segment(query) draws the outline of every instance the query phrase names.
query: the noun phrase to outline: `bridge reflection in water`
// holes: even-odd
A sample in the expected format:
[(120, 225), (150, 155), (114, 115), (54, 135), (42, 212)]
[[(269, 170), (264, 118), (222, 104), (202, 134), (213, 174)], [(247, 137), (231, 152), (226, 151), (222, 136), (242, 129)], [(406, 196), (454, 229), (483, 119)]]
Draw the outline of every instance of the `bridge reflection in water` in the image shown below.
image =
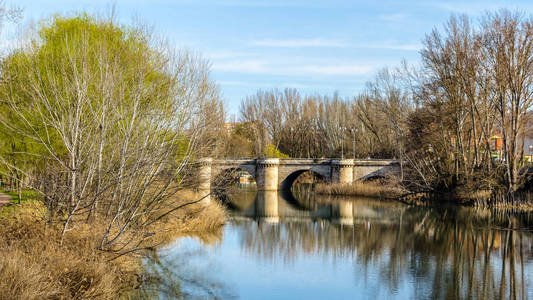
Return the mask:
[[(399, 215), (405, 206), (399, 203), (387, 201), (388, 205), (386, 211), (379, 201), (368, 199), (364, 201), (356, 201), (352, 198), (329, 197), (316, 195), (305, 186), (294, 191), (241, 191), (228, 195), (226, 202), (234, 219), (245, 218), (250, 218), (259, 222), (276, 223), (281, 221), (306, 222), (320, 220), (328, 220), (335, 224), (350, 225), (361, 223), (378, 222), (384, 224), (391, 224), (397, 221)], [(391, 214), (391, 206), (398, 208), (396, 214)], [(375, 203), (379, 205), (373, 207), (368, 203)]]
[(379, 299), (533, 299), (533, 218), (533, 214), (521, 214), (495, 210), (445, 206), (425, 207), (406, 206), (400, 203), (366, 199), (332, 199), (295, 189), (294, 193), (239, 191), (228, 196), (227, 204), (233, 217), (219, 234), (211, 240), (192, 238), (184, 238), (158, 251), (158, 258), (145, 264), (149, 272), (163, 278), (157, 286), (148, 286), (145, 292), (150, 293), (155, 298), (180, 298), (223, 299), (237, 297), (244, 299)]

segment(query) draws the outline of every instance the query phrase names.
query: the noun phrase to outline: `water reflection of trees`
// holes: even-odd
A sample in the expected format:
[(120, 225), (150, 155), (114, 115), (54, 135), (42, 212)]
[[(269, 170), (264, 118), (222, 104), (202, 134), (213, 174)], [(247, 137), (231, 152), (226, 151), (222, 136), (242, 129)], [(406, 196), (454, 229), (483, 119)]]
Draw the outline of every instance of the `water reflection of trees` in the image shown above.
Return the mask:
[(183, 252), (178, 255), (174, 255), (169, 259), (165, 258), (161, 259), (156, 256), (146, 258), (144, 267), (149, 277), (147, 281), (133, 298), (144, 299), (235, 299), (236, 295), (229, 285), (213, 277), (213, 266), (209, 265), (203, 265), (196, 263), (192, 264), (191, 261), (201, 258), (205, 259), (206, 254), (199, 250), (193, 251)]
[(209, 257), (210, 253), (208, 248), (217, 246), (222, 240), (222, 232), (208, 234), (195, 237), (201, 241), (201, 247), (176, 247), (173, 244), (168, 247), (152, 253), (144, 258), (143, 266), (145, 271), (146, 277), (138, 292), (130, 295), (129, 299), (232, 299), (237, 298), (232, 288), (232, 286), (216, 277), (217, 266), (210, 262)]
[(371, 269), (378, 268), (381, 282), (386, 283), (389, 289), (397, 291), (403, 279), (415, 281), (415, 295), (419, 298), (476, 299), (525, 299), (532, 283), (528, 275), (533, 265), (533, 237), (531, 231), (501, 229), (502, 227), (523, 228), (531, 228), (532, 215), (510, 216), (505, 213), (486, 210), (481, 211), (468, 208), (407, 208), (391, 222), (384, 223), (374, 219), (356, 223), (352, 226), (335, 225), (326, 221), (297, 221), (274, 224), (244, 221), (250, 223), (245, 226), (237, 226), (241, 237), (241, 246), (248, 254), (252, 254), (263, 260), (282, 260), (286, 263), (290, 263), (300, 256), (309, 253), (353, 260), (367, 276)]

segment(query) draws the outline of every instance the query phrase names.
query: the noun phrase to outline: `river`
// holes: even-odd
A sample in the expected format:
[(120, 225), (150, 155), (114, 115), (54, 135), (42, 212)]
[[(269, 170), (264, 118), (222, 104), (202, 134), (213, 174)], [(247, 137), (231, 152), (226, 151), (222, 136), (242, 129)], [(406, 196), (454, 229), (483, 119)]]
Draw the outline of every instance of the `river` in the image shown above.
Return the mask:
[(492, 210), (450, 206), (414, 207), (391, 201), (355, 198), (335, 198), (316, 195), (304, 188), (296, 188), (287, 193), (240, 190), (224, 197), (231, 214), (230, 222), (218, 233), (208, 236), (181, 238), (159, 250), (156, 259), (145, 259), (146, 271), (160, 279), (144, 287), (144, 296), (165, 299), (380, 299), (533, 299), (533, 215)]

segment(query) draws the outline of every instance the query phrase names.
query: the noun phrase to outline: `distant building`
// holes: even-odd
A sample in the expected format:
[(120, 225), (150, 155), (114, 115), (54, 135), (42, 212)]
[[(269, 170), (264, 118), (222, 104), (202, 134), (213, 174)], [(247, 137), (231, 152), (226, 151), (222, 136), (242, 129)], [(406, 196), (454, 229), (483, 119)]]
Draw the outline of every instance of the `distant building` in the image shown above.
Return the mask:
[(528, 162), (533, 162), (533, 138), (531, 137), (526, 136), (524, 143), (524, 160)]
[[(503, 154), (503, 140), (502, 135), (498, 133), (491, 136), (490, 141), (491, 150), (493, 158), (501, 158)], [(524, 157), (524, 161), (529, 162), (533, 162), (533, 137), (527, 135), (524, 139), (523, 151)]]
[(249, 174), (245, 172), (239, 172), (238, 176), (239, 184), (254, 184), (255, 182), (253, 177)]

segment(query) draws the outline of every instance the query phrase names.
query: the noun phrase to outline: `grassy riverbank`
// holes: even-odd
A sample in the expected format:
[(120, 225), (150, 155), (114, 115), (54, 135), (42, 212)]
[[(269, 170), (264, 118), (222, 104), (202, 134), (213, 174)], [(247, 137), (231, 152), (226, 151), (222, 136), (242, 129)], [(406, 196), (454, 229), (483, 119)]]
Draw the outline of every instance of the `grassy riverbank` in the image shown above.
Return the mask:
[(318, 194), (338, 196), (364, 197), (386, 199), (393, 199), (410, 205), (423, 206), (446, 203), (460, 205), (501, 209), (524, 212), (529, 212), (533, 211), (533, 192), (529, 191), (521, 191), (514, 194), (513, 197), (500, 193), (492, 193), (486, 190), (476, 190), (461, 188), (446, 192), (416, 192), (410, 193), (403, 190), (399, 187), (391, 182), (379, 181), (362, 181), (349, 184), (327, 184), (323, 183), (315, 185), (315, 192)]
[[(53, 224), (45, 224), (43, 216), (47, 212), (39, 200), (27, 200), (22, 203), (0, 208), (0, 251), (3, 257), (0, 261), (0, 299), (113, 299), (127, 294), (140, 285), (143, 271), (140, 262), (143, 252), (137, 251), (120, 256), (115, 253), (98, 250), (99, 233), (101, 233), (103, 224), (78, 222), (75, 230), (66, 233), (62, 240), (60, 227)], [(226, 222), (226, 214), (223, 208), (214, 201), (206, 206), (199, 204), (192, 205), (162, 219), (150, 229), (150, 235), (135, 236), (133, 231), (128, 238), (138, 243), (138, 248), (151, 249), (155, 246), (165, 243), (181, 235), (192, 233), (209, 233), (217, 230)], [(194, 193), (185, 193), (175, 198), (176, 204), (194, 199)]]
[(341, 196), (354, 196), (367, 197), (380, 198), (395, 199), (401, 195), (401, 190), (397, 187), (389, 183), (379, 182), (355, 182), (350, 184), (317, 184), (315, 187), (315, 192), (319, 194)]

